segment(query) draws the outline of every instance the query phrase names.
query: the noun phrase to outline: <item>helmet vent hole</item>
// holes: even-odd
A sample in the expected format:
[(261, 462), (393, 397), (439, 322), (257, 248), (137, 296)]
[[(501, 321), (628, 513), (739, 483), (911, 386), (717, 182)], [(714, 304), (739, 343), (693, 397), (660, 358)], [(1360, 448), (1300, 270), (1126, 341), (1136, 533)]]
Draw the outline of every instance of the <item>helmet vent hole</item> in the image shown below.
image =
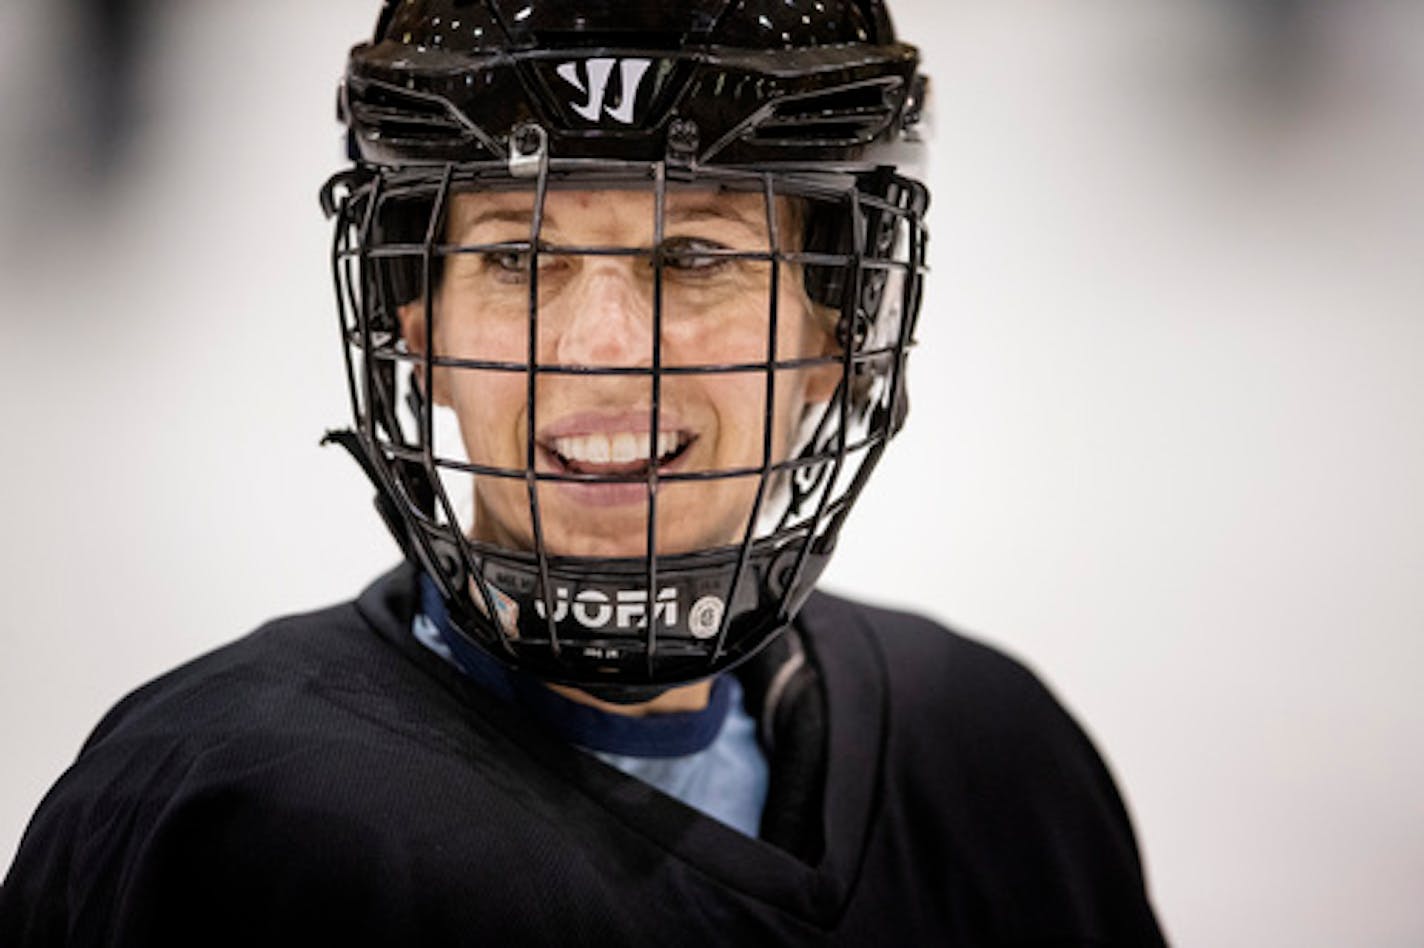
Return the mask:
[(879, 79), (781, 99), (773, 104), (764, 118), (750, 129), (748, 137), (757, 144), (800, 146), (847, 146), (869, 142), (885, 130), (894, 118), (899, 91), (904, 81), (897, 76)]
[(393, 147), (440, 144), (479, 147), (478, 138), (472, 129), (455, 115), (448, 104), (442, 100), (382, 83), (368, 82), (349, 85), (348, 106), (353, 126), (359, 134), (380, 140)]

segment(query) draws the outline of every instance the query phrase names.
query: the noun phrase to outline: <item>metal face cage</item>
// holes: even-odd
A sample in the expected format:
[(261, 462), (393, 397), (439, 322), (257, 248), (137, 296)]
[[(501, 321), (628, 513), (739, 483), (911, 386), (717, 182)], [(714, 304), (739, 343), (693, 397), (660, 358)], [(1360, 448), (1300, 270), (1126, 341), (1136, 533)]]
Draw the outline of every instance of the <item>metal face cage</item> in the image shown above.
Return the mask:
[(360, 165), (331, 179), (323, 198), (336, 223), (332, 260), (355, 429), (331, 435), (356, 455), (377, 488), (377, 504), (404, 551), (439, 587), (457, 631), (512, 667), (599, 693), (656, 689), (709, 676), (747, 659), (788, 624), (820, 575), (851, 505), (907, 409), (903, 374), (920, 300), (925, 254), (925, 189), (887, 168), (696, 169), (660, 162), (553, 159), (533, 140), (523, 159), (399, 167)]

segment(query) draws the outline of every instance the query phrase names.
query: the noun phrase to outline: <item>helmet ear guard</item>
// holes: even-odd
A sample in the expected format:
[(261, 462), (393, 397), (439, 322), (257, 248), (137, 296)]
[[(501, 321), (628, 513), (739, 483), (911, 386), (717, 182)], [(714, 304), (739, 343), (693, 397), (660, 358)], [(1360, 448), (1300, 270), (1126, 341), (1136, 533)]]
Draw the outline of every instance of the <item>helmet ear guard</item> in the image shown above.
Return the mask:
[[(613, 700), (643, 701), (666, 687), (717, 673), (751, 657), (789, 623), (825, 566), (841, 523), (906, 411), (904, 367), (918, 308), (924, 263), (925, 188), (876, 158), (912, 124), (904, 109), (915, 100), (915, 50), (894, 41), (878, 0), (854, 4), (874, 44), (845, 38), (827, 47), (699, 48), (695, 33), (629, 49), (568, 35), (565, 48), (521, 46), (512, 34), (485, 36), (482, 49), (457, 50), (398, 38), (453, 0), (387, 4), (375, 42), (355, 48), (341, 100), (358, 164), (329, 182), (322, 203), (338, 226), (333, 261), (355, 428), (327, 436), (355, 455), (377, 490), (377, 506), (405, 555), (432, 576), (457, 631), (512, 667)], [(764, 194), (770, 240), (766, 251), (740, 254), (766, 264), (776, 277), (796, 273), (808, 304), (827, 311), (831, 354), (808, 358), (776, 351), (777, 299), (771, 294), (765, 357), (742, 364), (653, 365), (617, 373), (647, 379), (657, 427), (659, 394), (680, 375), (760, 374), (766, 381), (762, 458), (735, 469), (661, 472), (651, 456), (645, 474), (602, 477), (535, 469), (532, 436), (524, 467), (497, 467), (453, 449), (429, 395), (435, 372), (512, 373), (528, 381), (527, 418), (536, 418), (537, 378), (611, 376), (612, 368), (542, 364), (532, 349), (522, 363), (453, 355), (402, 342), (400, 310), (423, 304), (429, 331), (449, 256), (489, 249), (452, 241), (443, 222), (454, 193), (516, 188), (536, 195), (526, 254), (649, 253), (659, 282), (672, 252), (655, 242), (652, 248), (563, 248), (546, 246), (537, 224), (545, 195), (554, 190), (638, 189), (653, 195), (658, 234), (668, 192), (688, 187)], [(577, 479), (646, 483), (647, 543), (639, 556), (571, 556), (549, 543), (538, 505), (540, 492)], [(661, 498), (738, 478), (752, 485), (739, 541), (669, 553), (656, 540)], [(527, 545), (496, 541), (459, 507), (484, 490), (513, 482), (528, 485), (533, 538)], [(779, 379), (821, 369), (837, 372), (830, 400), (807, 406), (802, 430), (787, 452), (771, 443)], [(778, 241), (772, 207), (784, 198), (802, 207), (797, 234)], [(721, 0), (707, 0), (707, 31), (731, 30), (739, 10)], [(496, 4), (466, 3), (468, 21), (501, 23)], [(602, 122), (586, 128), (569, 114), (586, 105)], [(530, 291), (530, 328), (537, 327), (539, 302)], [(532, 128), (540, 139), (532, 153), (522, 141)], [(542, 38), (560, 36), (545, 19)]]

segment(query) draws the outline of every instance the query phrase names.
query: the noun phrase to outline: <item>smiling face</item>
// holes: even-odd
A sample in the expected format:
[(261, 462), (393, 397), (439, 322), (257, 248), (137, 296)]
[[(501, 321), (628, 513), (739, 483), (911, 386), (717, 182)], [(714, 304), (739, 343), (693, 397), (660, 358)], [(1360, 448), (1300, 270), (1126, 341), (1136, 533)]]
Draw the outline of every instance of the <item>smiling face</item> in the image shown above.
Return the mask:
[[(754, 504), (767, 447), (764, 438), (769, 373), (764, 369), (731, 373), (677, 372), (661, 375), (658, 419), (652, 418), (655, 320), (654, 197), (637, 191), (549, 191), (544, 206), (540, 245), (564, 248), (636, 248), (641, 255), (540, 253), (538, 263), (536, 359), (541, 366), (641, 370), (620, 374), (538, 373), (533, 417), (529, 416), (527, 372), (438, 366), (433, 375), (434, 402), (454, 409), (466, 454), (473, 464), (519, 471), (527, 466), (531, 431), (536, 472), (645, 478), (654, 456), (660, 475), (755, 469), (751, 475), (698, 481), (661, 481), (657, 487), (657, 553), (664, 555), (740, 542)], [(718, 258), (717, 251), (766, 252), (771, 249), (766, 200), (756, 193), (693, 190), (667, 193), (664, 220), (660, 361), (664, 370), (832, 356), (834, 315), (807, 300), (798, 266), (782, 263), (778, 281), (768, 260)], [(447, 255), (432, 306), (433, 332), (427, 339), (423, 300), (401, 307), (402, 332), (410, 350), (449, 358), (528, 364), (530, 351), (530, 257), (516, 249)], [(629, 483), (538, 482), (537, 497), (546, 549), (553, 555), (638, 556), (647, 553), (648, 484), (642, 479)], [(529, 238), (534, 197), (528, 193), (469, 192), (452, 195), (445, 237), (447, 244), (516, 244)], [(535, 547), (529, 491), (524, 479), (479, 476), (474, 487), (474, 522), (463, 527), (477, 538), (521, 550)], [(776, 370), (769, 447), (772, 462), (786, 459), (806, 411), (831, 397), (841, 370), (836, 363)], [(798, 249), (800, 225), (794, 204), (777, 198), (776, 225), (784, 251)], [(773, 292), (777, 315), (774, 354), (769, 351)]]

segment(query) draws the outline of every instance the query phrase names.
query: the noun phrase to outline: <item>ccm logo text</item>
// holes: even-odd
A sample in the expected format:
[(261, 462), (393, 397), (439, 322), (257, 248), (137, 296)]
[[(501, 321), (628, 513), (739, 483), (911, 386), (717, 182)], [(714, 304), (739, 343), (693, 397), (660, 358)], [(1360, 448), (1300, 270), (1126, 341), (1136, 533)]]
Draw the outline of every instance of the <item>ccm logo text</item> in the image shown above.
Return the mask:
[[(557, 587), (554, 596), (554, 621), (562, 621), (571, 614), (579, 625), (592, 629), (602, 629), (611, 625), (618, 629), (644, 628), (647, 618), (647, 590), (617, 590), (612, 597), (600, 590), (584, 589), (571, 597), (569, 588)], [(653, 609), (653, 622), (661, 621), (668, 628), (677, 627), (679, 611), (678, 590), (672, 586), (659, 590)], [(542, 619), (548, 617), (543, 597), (535, 600), (535, 610)]]

